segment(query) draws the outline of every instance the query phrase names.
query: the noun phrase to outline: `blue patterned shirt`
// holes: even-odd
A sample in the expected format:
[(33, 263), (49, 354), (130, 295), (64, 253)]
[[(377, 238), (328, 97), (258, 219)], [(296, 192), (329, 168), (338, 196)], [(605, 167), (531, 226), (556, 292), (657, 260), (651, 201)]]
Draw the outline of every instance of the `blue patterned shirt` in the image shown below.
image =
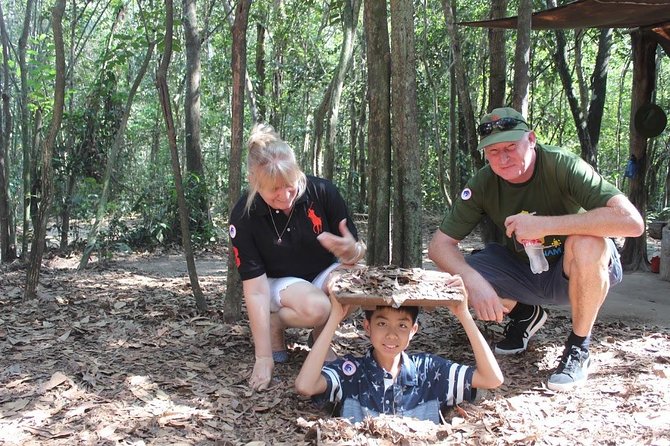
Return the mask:
[(323, 394), (313, 396), (313, 401), (319, 405), (329, 402), (341, 404), (341, 416), (355, 422), (361, 421), (368, 416), (374, 417), (382, 414), (405, 416), (440, 423), (440, 411), (443, 407), (456, 405), (464, 401), (472, 401), (476, 395), (476, 389), (472, 389), (472, 379), (475, 368), (458, 364), (436, 355), (425, 353), (402, 353), (401, 368), (396, 380), (387, 389), (384, 382), (392, 380), (392, 375), (379, 366), (373, 356), (372, 348), (362, 357), (348, 355), (324, 366), (321, 373), (326, 378), (327, 388)]

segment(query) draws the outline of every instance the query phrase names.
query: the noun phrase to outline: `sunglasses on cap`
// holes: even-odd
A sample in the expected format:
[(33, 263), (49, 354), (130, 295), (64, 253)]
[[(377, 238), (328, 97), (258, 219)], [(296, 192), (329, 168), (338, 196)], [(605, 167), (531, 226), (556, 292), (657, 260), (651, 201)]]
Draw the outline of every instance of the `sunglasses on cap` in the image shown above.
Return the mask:
[(517, 118), (509, 117), (505, 117), (494, 121), (483, 123), (478, 126), (478, 133), (480, 137), (484, 137), (490, 135), (494, 129), (498, 129), (500, 131), (505, 131), (510, 130), (514, 128), (520, 123), (527, 124), (525, 121)]

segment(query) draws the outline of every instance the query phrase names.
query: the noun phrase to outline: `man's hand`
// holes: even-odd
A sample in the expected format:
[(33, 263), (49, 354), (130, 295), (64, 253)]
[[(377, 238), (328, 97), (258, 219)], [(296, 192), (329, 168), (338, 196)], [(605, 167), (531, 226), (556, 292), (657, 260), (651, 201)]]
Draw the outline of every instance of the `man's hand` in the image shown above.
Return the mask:
[(518, 241), (525, 240), (533, 240), (538, 239), (542, 240), (546, 234), (541, 221), (543, 217), (525, 212), (509, 216), (505, 220), (506, 236), (512, 238), (514, 235)]
[(485, 321), (491, 321), (502, 322), (505, 314), (509, 311), (502, 305), (499, 297), (491, 285), (480, 277), (478, 280), (473, 280), (469, 281), (470, 285), (468, 288), (468, 299), (477, 319)]
[(268, 388), (271, 381), (274, 364), (272, 357), (257, 357), (256, 360), (253, 371), (249, 380), (249, 384), (252, 389), (258, 391), (266, 390)]
[(504, 315), (507, 311), (500, 301), (494, 289), (479, 273), (467, 264), (459, 247), (459, 240), (453, 238), (438, 230), (434, 235), (429, 246), (429, 258), (442, 270), (460, 276), (468, 293), (468, 300), (478, 319), (486, 321), (495, 321), (502, 322)]

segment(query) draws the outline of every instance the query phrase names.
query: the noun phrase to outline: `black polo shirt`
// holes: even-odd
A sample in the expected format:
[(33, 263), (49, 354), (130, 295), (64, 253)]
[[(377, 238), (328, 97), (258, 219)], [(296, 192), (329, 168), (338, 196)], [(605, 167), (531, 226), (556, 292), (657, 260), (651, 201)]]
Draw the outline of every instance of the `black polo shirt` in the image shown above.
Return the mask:
[[(296, 277), (311, 281), (321, 272), (336, 261), (335, 256), (324, 248), (316, 238), (322, 232), (329, 232), (340, 236), (339, 222), (346, 217), (349, 230), (357, 240), (357, 231), (349, 215), (346, 204), (336, 187), (328, 180), (307, 175), (306, 192), (296, 200), (294, 211), (283, 234), (282, 231), (290, 218), (279, 210), (271, 209), (257, 193), (248, 215), (244, 209), (247, 197), (247, 192), (242, 196), (231, 212), (229, 232), (235, 253), (237, 267), (243, 282), (266, 273), (269, 278)], [(276, 232), (282, 234), (280, 244)], [(271, 218), (270, 211), (274, 220), (274, 226)]]

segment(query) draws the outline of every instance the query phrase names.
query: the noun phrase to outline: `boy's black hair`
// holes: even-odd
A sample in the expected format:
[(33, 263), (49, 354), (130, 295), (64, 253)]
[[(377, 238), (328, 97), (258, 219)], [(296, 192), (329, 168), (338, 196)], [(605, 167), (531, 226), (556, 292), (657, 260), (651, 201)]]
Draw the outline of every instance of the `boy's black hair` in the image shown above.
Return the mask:
[(420, 311), (420, 307), (416, 306), (401, 306), (397, 308), (389, 306), (380, 305), (373, 310), (365, 310), (365, 318), (370, 321), (375, 311), (386, 308), (390, 308), (397, 311), (403, 312), (409, 315), (412, 319), (412, 323), (416, 323)]

